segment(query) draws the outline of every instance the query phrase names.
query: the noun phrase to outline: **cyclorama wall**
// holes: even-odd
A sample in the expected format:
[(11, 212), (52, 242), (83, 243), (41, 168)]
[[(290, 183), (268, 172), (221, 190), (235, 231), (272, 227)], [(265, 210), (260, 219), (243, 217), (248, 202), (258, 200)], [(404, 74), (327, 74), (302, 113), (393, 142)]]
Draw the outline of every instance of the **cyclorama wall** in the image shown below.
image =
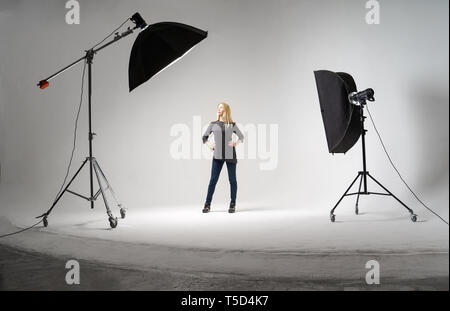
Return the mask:
[[(210, 159), (178, 158), (170, 152), (179, 134), (172, 136), (171, 129), (180, 123), (189, 129), (192, 155), (195, 141), (202, 141), (194, 126), (203, 127), (215, 118), (216, 105), (223, 101), (230, 104), (234, 121), (258, 130), (259, 124), (267, 130), (256, 133), (255, 139), (264, 134), (266, 144), (247, 142), (237, 148), (245, 155), (249, 155), (249, 146), (256, 146), (255, 159), (244, 157), (238, 164), (238, 202), (273, 204), (274, 208), (291, 207), (310, 209), (326, 214), (361, 167), (361, 152), (359, 143), (344, 156), (328, 154), (313, 71), (323, 69), (348, 72), (354, 76), (359, 89), (374, 88), (376, 101), (370, 108), (390, 154), (405, 178), (424, 200), (448, 215), (448, 100), (448, 1), (407, 0), (382, 2), (380, 25), (366, 24), (367, 9), (361, 0), (319, 1), (233, 1), (167, 0), (137, 1), (80, 1), (80, 24), (66, 24), (64, 0), (2, 2), (0, 23), (1, 45), (0, 114), (1, 212), (10, 211), (35, 215), (48, 207), (62, 183), (72, 147), (74, 121), (79, 102), (82, 64), (53, 80), (45, 92), (36, 87), (37, 82), (83, 55), (85, 49), (101, 40), (125, 19), (137, 11), (150, 23), (175, 20), (209, 31), (209, 35), (184, 58), (129, 94), (127, 71), (129, 53), (137, 33), (95, 55), (93, 70), (93, 103), (94, 153), (121, 200), (130, 207), (190, 204), (201, 206), (204, 202), (211, 169)], [(371, 125), (368, 121), (367, 150), (369, 171), (407, 203), (418, 206), (389, 164)], [(85, 101), (80, 115), (77, 144), (71, 175), (87, 155), (87, 109)], [(228, 204), (229, 184), (224, 170), (213, 199), (216, 204)], [(264, 150), (258, 151), (258, 146), (269, 148), (275, 140), (277, 149), (276, 166), (272, 160), (269, 170), (262, 169)], [(87, 177), (84, 172), (73, 188), (88, 193)], [(77, 198), (65, 198), (61, 204), (79, 206), (88, 204)], [(193, 125), (194, 117), (201, 117), (201, 125)], [(271, 125), (276, 125), (277, 133), (272, 138)]]

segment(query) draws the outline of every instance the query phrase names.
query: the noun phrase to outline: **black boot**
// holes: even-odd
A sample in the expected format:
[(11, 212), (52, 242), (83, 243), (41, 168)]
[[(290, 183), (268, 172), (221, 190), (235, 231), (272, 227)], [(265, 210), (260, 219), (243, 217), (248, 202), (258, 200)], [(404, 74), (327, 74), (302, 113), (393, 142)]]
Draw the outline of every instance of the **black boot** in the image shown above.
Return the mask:
[(209, 203), (205, 203), (204, 207), (202, 212), (205, 213), (209, 213), (210, 211), (210, 205)]
[(228, 212), (231, 213), (235, 213), (235, 208), (236, 204), (234, 203), (230, 203), (229, 209)]

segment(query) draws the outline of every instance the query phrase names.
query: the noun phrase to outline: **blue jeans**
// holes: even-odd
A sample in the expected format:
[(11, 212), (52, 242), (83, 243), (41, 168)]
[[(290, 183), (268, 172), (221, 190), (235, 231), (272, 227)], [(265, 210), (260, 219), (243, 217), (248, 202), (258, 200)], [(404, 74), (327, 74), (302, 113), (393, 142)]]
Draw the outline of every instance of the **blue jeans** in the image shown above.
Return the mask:
[(231, 199), (231, 203), (236, 203), (237, 186), (236, 173), (236, 163), (227, 162), (225, 160), (221, 160), (213, 159), (211, 172), (211, 176), (208, 188), (207, 198), (206, 199), (206, 203), (211, 204), (212, 199), (215, 189), (218, 180), (223, 166), (224, 162), (226, 162), (227, 166), (228, 175), (230, 184)]

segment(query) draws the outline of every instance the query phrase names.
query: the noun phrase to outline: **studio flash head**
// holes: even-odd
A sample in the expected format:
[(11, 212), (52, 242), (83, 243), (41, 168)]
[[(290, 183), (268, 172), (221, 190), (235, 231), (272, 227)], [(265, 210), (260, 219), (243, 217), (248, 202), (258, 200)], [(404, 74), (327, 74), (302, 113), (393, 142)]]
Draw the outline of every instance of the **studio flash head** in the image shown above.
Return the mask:
[(364, 105), (366, 101), (371, 101), (371, 102), (375, 101), (374, 96), (374, 90), (370, 88), (360, 92), (354, 92), (350, 93), (348, 97), (350, 102), (353, 104), (357, 105), (359, 104)]

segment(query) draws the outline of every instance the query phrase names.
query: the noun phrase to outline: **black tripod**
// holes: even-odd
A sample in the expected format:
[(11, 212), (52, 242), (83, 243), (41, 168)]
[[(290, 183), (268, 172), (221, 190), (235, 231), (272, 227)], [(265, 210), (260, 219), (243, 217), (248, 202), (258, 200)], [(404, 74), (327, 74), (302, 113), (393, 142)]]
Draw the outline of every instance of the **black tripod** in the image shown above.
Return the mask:
[[(44, 80), (41, 80), (38, 85), (42, 89), (46, 88), (49, 84), (50, 80), (65, 71), (82, 61), (86, 61), (88, 68), (88, 105), (89, 141), (89, 157), (87, 157), (63, 190), (56, 198), (49, 210), (36, 218), (43, 218), (43, 223), (46, 228), (48, 226), (48, 222), (47, 218), (63, 195), (68, 192), (89, 201), (92, 209), (94, 208), (94, 203), (100, 194), (102, 195), (111, 228), (116, 228), (118, 221), (111, 211), (109, 203), (106, 196), (108, 189), (120, 211), (121, 218), (125, 218), (126, 210), (118, 201), (112, 188), (105, 176), (96, 159), (93, 155), (92, 147), (93, 139), (96, 134), (92, 132), (92, 116), (91, 112), (92, 102), (92, 66), (94, 55), (99, 51), (113, 43), (132, 33), (138, 26), (132, 29), (131, 30), (130, 28), (122, 34), (116, 33), (114, 38), (109, 42), (96, 49), (93, 48), (86, 51), (86, 55)], [(77, 193), (68, 189), (80, 172), (89, 160), (90, 193), (89, 197)], [(99, 189), (95, 194), (94, 192), (94, 172), (96, 177)]]
[[(362, 145), (363, 167), (363, 171), (360, 171), (356, 177), (342, 196), (333, 208), (330, 213), (330, 218), (332, 222), (335, 222), (335, 216), (334, 212), (344, 197), (348, 196), (357, 195), (355, 210), (355, 212), (358, 216), (359, 212), (359, 208), (358, 207), (360, 195), (376, 195), (391, 196), (395, 199), (408, 210), (411, 215), (411, 220), (416, 223), (417, 219), (417, 215), (412, 210), (372, 176), (367, 170), (366, 163), (366, 155), (365, 136), (367, 131), (364, 127), (364, 123), (366, 118), (364, 115), (364, 105), (366, 105), (366, 100), (362, 100), (358, 102), (360, 111), (361, 119), (361, 127)], [(387, 193), (370, 192), (368, 191), (367, 182), (367, 176), (371, 179), (383, 189)], [(352, 187), (358, 179), (360, 179), (358, 192), (352, 193), (348, 193)], [(363, 191), (360, 190), (363, 185)]]

